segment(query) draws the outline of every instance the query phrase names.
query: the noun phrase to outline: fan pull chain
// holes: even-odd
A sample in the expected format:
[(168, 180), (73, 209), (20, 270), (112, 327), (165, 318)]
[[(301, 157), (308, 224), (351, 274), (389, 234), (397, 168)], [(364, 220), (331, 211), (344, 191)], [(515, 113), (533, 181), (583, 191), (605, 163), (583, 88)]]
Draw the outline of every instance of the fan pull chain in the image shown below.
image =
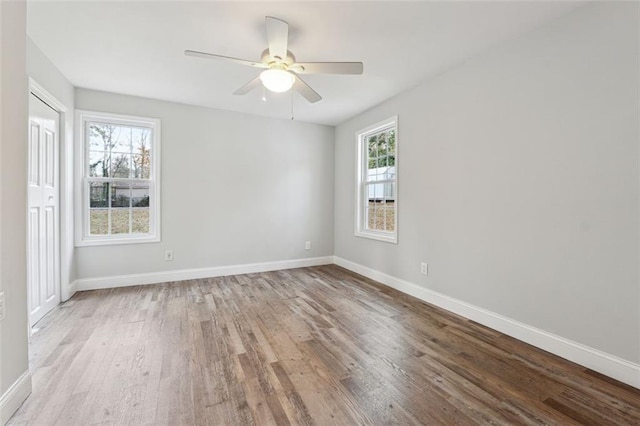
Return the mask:
[(291, 114), (290, 119), (293, 120), (294, 120), (294, 95), (293, 90), (290, 90), (291, 94)]
[(266, 89), (263, 84), (262, 89), (263, 93), (262, 94), (262, 98), (261, 98), (263, 102), (266, 102), (267, 101), (266, 96)]

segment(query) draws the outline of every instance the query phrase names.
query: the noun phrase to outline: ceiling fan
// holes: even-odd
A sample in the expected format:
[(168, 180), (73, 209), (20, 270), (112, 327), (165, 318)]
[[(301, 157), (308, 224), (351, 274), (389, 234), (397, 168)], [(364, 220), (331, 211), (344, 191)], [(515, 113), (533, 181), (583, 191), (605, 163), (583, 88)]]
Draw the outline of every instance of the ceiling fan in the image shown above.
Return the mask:
[(209, 53), (190, 50), (186, 50), (184, 55), (210, 59), (221, 60), (263, 69), (260, 75), (234, 92), (235, 95), (244, 95), (262, 83), (265, 88), (274, 92), (286, 92), (292, 88), (298, 92), (311, 103), (319, 101), (323, 98), (300, 78), (298, 74), (363, 74), (363, 62), (296, 62), (295, 56), (288, 49), (288, 34), (289, 26), (287, 22), (273, 17), (265, 16), (268, 48), (263, 51), (259, 62), (218, 55)]

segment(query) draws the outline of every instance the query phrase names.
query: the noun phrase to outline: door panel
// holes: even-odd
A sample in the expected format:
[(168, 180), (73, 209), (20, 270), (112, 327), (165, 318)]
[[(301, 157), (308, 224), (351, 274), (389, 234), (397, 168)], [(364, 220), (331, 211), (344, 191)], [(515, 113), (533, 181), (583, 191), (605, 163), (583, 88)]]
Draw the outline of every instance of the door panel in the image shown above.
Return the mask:
[(45, 171), (45, 179), (44, 184), (52, 189), (55, 185), (54, 183), (55, 167), (55, 154), (54, 152), (55, 134), (50, 131), (49, 129), (45, 129), (45, 155), (44, 159)]
[(45, 270), (46, 272), (45, 282), (46, 286), (45, 298), (45, 302), (49, 302), (51, 298), (57, 296), (56, 283), (57, 285), (56, 272), (56, 243), (55, 234), (56, 220), (54, 208), (53, 206), (46, 206), (44, 211), (45, 213), (45, 224), (44, 235), (46, 236), (45, 259), (44, 259), (46, 266)]
[(59, 267), (59, 169), (59, 114), (35, 96), (31, 94), (29, 106), (29, 184), (28, 193), (29, 203), (28, 234), (29, 278), (30, 324), (33, 325), (60, 302)]
[(28, 250), (29, 259), (28, 264), (28, 273), (30, 297), (30, 309), (29, 311), (31, 315), (35, 314), (41, 307), (40, 270), (39, 266), (40, 262), (40, 241), (39, 237), (40, 231), (40, 222), (39, 207), (30, 207), (29, 211), (28, 230), (29, 237), (28, 241), (29, 245)]
[(29, 185), (39, 185), (39, 174), (40, 170), (39, 166), (40, 160), (40, 126), (38, 122), (31, 121), (30, 126), (29, 158)]

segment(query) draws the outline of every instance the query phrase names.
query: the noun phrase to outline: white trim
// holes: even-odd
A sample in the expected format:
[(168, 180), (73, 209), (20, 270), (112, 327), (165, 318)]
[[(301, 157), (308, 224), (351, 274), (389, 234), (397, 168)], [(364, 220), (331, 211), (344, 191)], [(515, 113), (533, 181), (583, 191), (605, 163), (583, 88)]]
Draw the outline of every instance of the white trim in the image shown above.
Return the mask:
[[(399, 161), (398, 149), (399, 145), (398, 122), (398, 115), (394, 115), (384, 120), (378, 122), (356, 132), (356, 192), (356, 205), (355, 210), (354, 233), (355, 237), (362, 237), (386, 242), (396, 244), (398, 243), (398, 212), (399, 186), (398, 182), (399, 176), (399, 170), (398, 165)], [(386, 128), (394, 128), (396, 140), (395, 149), (395, 178), (393, 182), (395, 183), (395, 194), (394, 207), (395, 211), (394, 220), (394, 232), (368, 230), (364, 227), (365, 222), (363, 206), (364, 202), (364, 192), (363, 185), (367, 171), (363, 164), (367, 151), (365, 146), (364, 139), (370, 135), (376, 133)]]
[(334, 259), (332, 255), (323, 257), (309, 258), (270, 262), (234, 265), (205, 268), (189, 269), (166, 271), (150, 273), (125, 275), (79, 279), (74, 282), (73, 286), (75, 290), (80, 291), (153, 284), (176, 281), (253, 273), (332, 264)]
[[(161, 120), (156, 118), (144, 117), (111, 113), (82, 110), (77, 109), (75, 117), (76, 160), (75, 209), (76, 218), (75, 241), (75, 247), (129, 244), (156, 243), (161, 241), (161, 173), (160, 169), (161, 161)], [(101, 236), (89, 236), (89, 220), (86, 211), (88, 204), (87, 196), (88, 192), (85, 171), (87, 153), (85, 139), (85, 122), (90, 121), (102, 121), (107, 121), (114, 124), (128, 126), (144, 126), (152, 129), (151, 179), (149, 180), (150, 190), (150, 234), (136, 235), (129, 234)]]
[(59, 291), (61, 301), (68, 300), (71, 296), (69, 289), (69, 272), (67, 266), (73, 254), (68, 255), (68, 248), (73, 246), (73, 241), (69, 241), (66, 237), (73, 219), (73, 201), (67, 202), (69, 198), (65, 195), (73, 189), (66, 185), (69, 174), (73, 175), (73, 143), (69, 143), (69, 132), (66, 126), (69, 108), (34, 79), (30, 76), (28, 93), (34, 95), (59, 114), (59, 127), (58, 131), (59, 151), (58, 202), (59, 232), (58, 251)]
[(69, 284), (69, 294), (70, 294), (69, 298), (71, 298), (78, 290), (78, 280), (75, 280)]
[(366, 230), (360, 230), (359, 232), (357, 229), (354, 235), (357, 237), (361, 237), (381, 241), (397, 244), (397, 232), (393, 236), (389, 233), (382, 231), (379, 232)]
[(14, 382), (0, 398), (0, 425), (6, 424), (13, 415), (16, 412), (32, 391), (32, 385), (31, 374), (29, 370), (27, 370), (20, 376), (16, 382)]
[(60, 113), (68, 112), (68, 107), (66, 106), (55, 97), (48, 92), (45, 88), (36, 81), (33, 78), (29, 77), (29, 91), (53, 109)]
[(640, 389), (640, 365), (582, 344), (548, 332), (437, 292), (336, 256), (333, 263), (422, 300), (474, 321), (551, 353)]

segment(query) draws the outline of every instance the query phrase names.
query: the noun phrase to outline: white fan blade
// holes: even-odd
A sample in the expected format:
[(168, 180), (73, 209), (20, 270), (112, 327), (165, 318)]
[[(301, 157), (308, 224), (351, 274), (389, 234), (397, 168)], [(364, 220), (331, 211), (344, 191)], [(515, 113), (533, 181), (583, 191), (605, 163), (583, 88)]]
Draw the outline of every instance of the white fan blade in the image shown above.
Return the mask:
[(297, 76), (293, 75), (295, 76), (295, 81), (293, 87), (297, 91), (310, 102), (313, 103), (320, 101), (323, 98), (316, 92), (306, 83)]
[(267, 65), (260, 62), (251, 61), (230, 57), (208, 53), (190, 50), (185, 50), (185, 55), (190, 56), (208, 59), (221, 60), (254, 67), (261, 68), (267, 68)]
[(245, 95), (256, 87), (261, 85), (261, 81), (259, 76), (257, 77), (238, 89), (232, 94), (236, 95)]
[(281, 59), (285, 60), (287, 56), (288, 42), (288, 23), (282, 20), (268, 16), (265, 17), (267, 39), (268, 43), (269, 53), (272, 57), (278, 57)]
[(363, 62), (300, 62), (291, 66), (296, 73), (301, 74), (363, 74)]

